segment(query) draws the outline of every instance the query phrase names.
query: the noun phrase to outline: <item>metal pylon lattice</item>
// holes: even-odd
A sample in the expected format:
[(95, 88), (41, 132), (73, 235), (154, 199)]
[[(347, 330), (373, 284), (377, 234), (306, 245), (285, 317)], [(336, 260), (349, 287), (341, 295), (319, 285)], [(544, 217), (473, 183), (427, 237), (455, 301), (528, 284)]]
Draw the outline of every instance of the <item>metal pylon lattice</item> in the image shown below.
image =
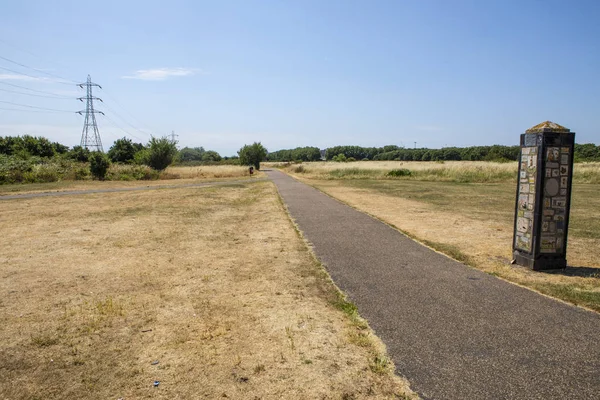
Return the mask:
[(78, 112), (81, 116), (85, 111), (85, 118), (82, 132), (81, 143), (81, 147), (89, 149), (93, 151), (98, 151), (103, 152), (103, 149), (95, 115), (97, 113), (104, 115), (103, 111), (95, 110), (93, 102), (96, 100), (103, 102), (101, 98), (94, 97), (92, 93), (92, 87), (96, 86), (102, 89), (100, 85), (92, 82), (89, 74), (86, 82), (78, 85), (82, 88), (86, 87), (86, 96), (78, 98), (78, 100), (82, 101), (86, 100), (86, 109)]

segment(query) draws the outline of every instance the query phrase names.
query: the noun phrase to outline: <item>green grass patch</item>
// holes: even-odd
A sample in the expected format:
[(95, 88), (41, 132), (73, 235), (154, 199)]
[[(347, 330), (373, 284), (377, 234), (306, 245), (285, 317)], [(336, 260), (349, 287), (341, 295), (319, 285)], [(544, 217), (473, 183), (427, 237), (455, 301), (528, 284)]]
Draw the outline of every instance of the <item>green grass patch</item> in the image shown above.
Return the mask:
[(442, 253), (447, 255), (452, 258), (467, 265), (475, 266), (472, 260), (468, 255), (464, 253), (456, 246), (444, 243), (437, 242), (426, 240), (421, 240), (424, 244)]
[(411, 171), (408, 169), (394, 169), (390, 171), (389, 171), (386, 175), (390, 177), (407, 177), (412, 175)]
[(545, 283), (543, 284), (533, 284), (532, 287), (544, 294), (564, 300), (576, 305), (584, 306), (594, 310), (600, 312), (600, 291), (587, 289), (578, 285), (568, 285)]
[(384, 171), (380, 170), (372, 169), (350, 168), (340, 168), (329, 171), (329, 177), (335, 179), (342, 179), (346, 178), (355, 179), (363, 179), (372, 178), (378, 176), (383, 175)]

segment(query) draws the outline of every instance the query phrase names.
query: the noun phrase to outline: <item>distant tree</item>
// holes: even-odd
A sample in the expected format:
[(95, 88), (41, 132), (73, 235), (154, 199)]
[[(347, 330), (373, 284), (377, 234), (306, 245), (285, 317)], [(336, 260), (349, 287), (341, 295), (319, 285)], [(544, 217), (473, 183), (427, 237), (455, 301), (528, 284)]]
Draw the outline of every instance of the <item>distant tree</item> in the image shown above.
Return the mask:
[(203, 147), (197, 147), (193, 148), (185, 147), (179, 151), (179, 161), (184, 162), (202, 161), (203, 157), (206, 152)]
[(136, 153), (145, 149), (145, 146), (141, 143), (133, 143), (133, 147), (134, 147)]
[(202, 157), (202, 161), (207, 162), (217, 162), (221, 161), (222, 158), (217, 151), (209, 150), (204, 153)]
[(74, 146), (70, 152), (68, 153), (68, 157), (74, 160), (81, 162), (85, 162), (89, 161), (90, 153), (89, 149), (81, 147), (82, 146)]
[(574, 156), (576, 161), (600, 161), (600, 146), (596, 146), (595, 144), (589, 143), (587, 144), (575, 144), (574, 152)]
[[(152, 168), (160, 171), (168, 167), (173, 161), (178, 152), (175, 143), (165, 137), (159, 138), (152, 137), (147, 146), (147, 151), (144, 155), (144, 162)], [(140, 152), (144, 154), (144, 151)]]
[(394, 151), (399, 149), (399, 146), (395, 145), (387, 145), (382, 147), (382, 152), (387, 152)]
[(258, 171), (260, 168), (260, 162), (266, 159), (267, 153), (267, 149), (259, 142), (255, 142), (251, 145), (246, 145), (241, 148), (238, 152), (239, 157), (241, 165), (253, 165)]
[(13, 143), (13, 153), (19, 153), (23, 157), (31, 156), (48, 157), (53, 157), (55, 154), (55, 149), (52, 143), (48, 139), (41, 137), (35, 137), (28, 135), (24, 135), (21, 137), (16, 137)]
[(114, 162), (128, 163), (133, 162), (136, 151), (136, 149), (131, 140), (125, 137), (116, 140), (109, 150), (108, 153), (108, 157)]
[(347, 157), (343, 154), (345, 153), (340, 153), (332, 158), (332, 161), (339, 162), (347, 162)]
[(104, 180), (106, 176), (110, 163), (109, 159), (107, 155), (101, 152), (92, 152), (90, 156), (90, 171), (93, 177), (100, 180)]
[(67, 154), (69, 151), (69, 147), (65, 145), (63, 145), (57, 142), (53, 142), (52, 145), (56, 154)]

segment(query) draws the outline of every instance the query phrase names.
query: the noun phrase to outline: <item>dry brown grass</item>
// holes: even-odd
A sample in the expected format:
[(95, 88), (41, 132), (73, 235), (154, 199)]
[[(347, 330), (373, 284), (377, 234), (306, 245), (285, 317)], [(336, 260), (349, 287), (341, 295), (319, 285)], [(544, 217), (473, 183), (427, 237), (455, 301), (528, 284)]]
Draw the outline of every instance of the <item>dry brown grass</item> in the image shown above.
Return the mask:
[[(248, 177), (249, 175), (248, 168), (244, 166), (228, 165), (217, 165), (213, 166), (171, 166), (161, 173), (161, 179), (211, 179)], [(261, 173), (257, 171), (259, 175)]]
[[(381, 161), (358, 161), (345, 163), (333, 162), (310, 162), (299, 164), (281, 164), (273, 163), (274, 167), (284, 168), (287, 173), (300, 174), (307, 179), (330, 180), (348, 179), (409, 180), (457, 182), (515, 182), (518, 169), (517, 162), (500, 163), (496, 162), (470, 161), (423, 162)], [(574, 167), (574, 182), (600, 184), (600, 163), (596, 162), (589, 163), (577, 163)], [(407, 170), (411, 172), (409, 176), (396, 177), (387, 175), (391, 170)]]
[(217, 398), (313, 399), (318, 398), (390, 398), (409, 393), (405, 382), (391, 373), (380, 344), (337, 293), (294, 230), (271, 182), (229, 187), (151, 191), (5, 201), (0, 204), (0, 351), (0, 398), (18, 399)]
[[(253, 179), (264, 177), (264, 173), (257, 171), (251, 176), (248, 172), (247, 168), (243, 167), (226, 165), (218, 166), (186, 167), (168, 167), (165, 171), (161, 171), (159, 180), (125, 181), (93, 181), (89, 180), (79, 181), (64, 181), (47, 183), (25, 184), (0, 185), (0, 196), (21, 193), (35, 193), (55, 191), (65, 191), (82, 190), (104, 188), (113, 188), (143, 186), (180, 185), (213, 181), (239, 180), (242, 179)], [(120, 166), (114, 165), (110, 168), (117, 168)]]
[[(514, 210), (514, 185), (509, 183), (495, 184), (462, 184), (443, 182), (352, 180), (322, 181), (303, 179), (327, 193), (396, 227), (415, 238), (455, 258), (492, 274), (564, 300), (600, 311), (600, 260), (597, 256), (600, 252), (600, 197), (597, 185), (574, 185), (572, 216), (567, 258), (571, 267), (565, 272), (544, 273), (534, 272), (524, 268), (510, 265)], [(295, 175), (302, 178), (302, 174)]]

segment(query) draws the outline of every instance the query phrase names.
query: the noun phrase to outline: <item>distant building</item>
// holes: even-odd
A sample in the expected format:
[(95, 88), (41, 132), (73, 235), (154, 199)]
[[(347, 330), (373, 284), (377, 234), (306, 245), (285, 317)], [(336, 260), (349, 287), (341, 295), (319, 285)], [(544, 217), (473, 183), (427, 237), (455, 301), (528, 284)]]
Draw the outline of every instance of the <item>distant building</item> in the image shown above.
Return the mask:
[(325, 157), (326, 149), (321, 149), (320, 152), (321, 160), (326, 160), (326, 155)]

